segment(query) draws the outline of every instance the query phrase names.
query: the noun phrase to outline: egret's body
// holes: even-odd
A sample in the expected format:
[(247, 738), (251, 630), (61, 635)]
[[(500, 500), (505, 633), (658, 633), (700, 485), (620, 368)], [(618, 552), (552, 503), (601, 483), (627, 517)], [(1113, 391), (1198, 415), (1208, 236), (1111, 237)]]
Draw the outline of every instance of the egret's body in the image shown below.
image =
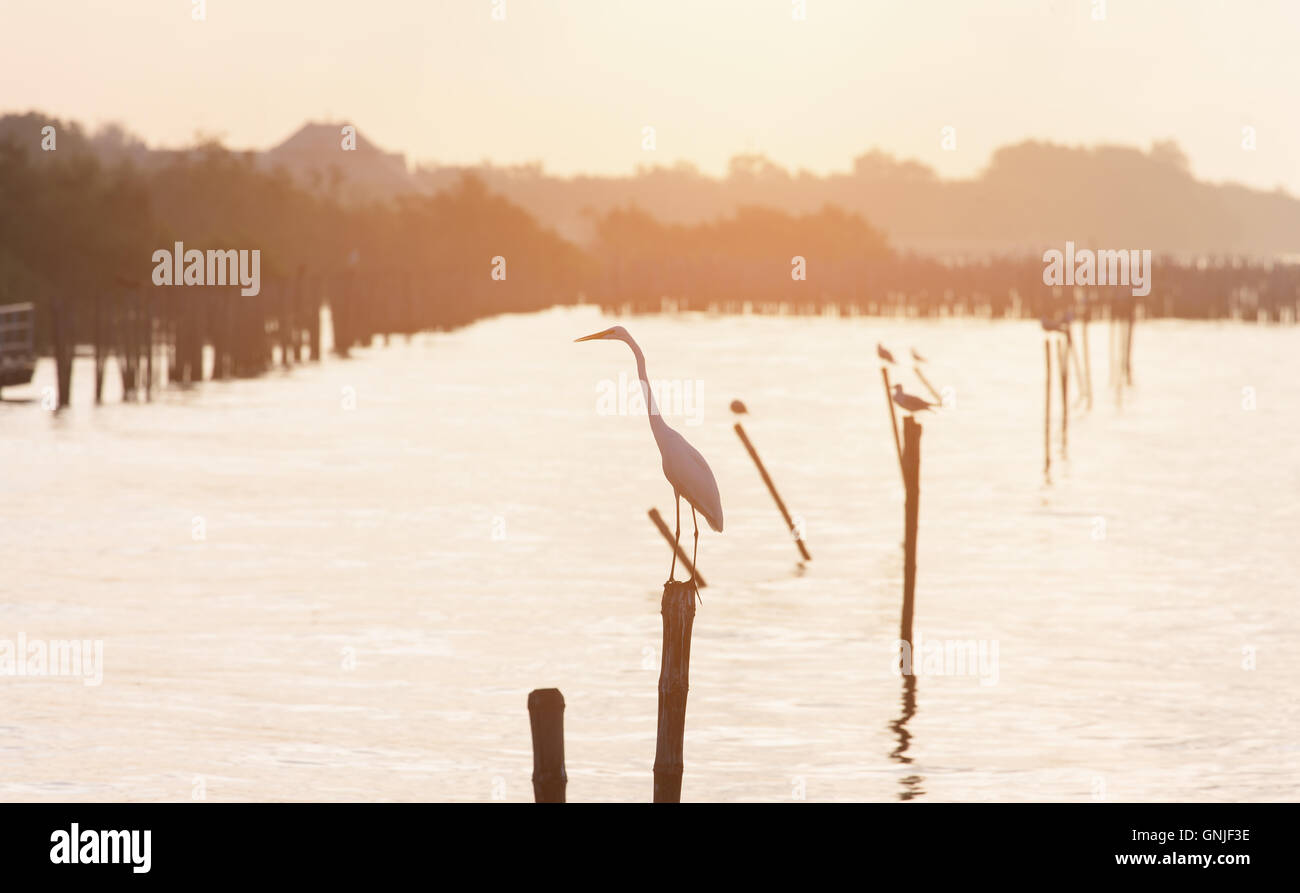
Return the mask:
[(918, 363), (925, 363), (926, 361), (924, 357), (917, 352), (915, 348), (911, 348), (911, 354), (914, 360)]
[[(720, 533), (723, 529), (723, 513), (716, 480), (704, 457), (679, 433), (666, 424), (659, 412), (650, 387), (643, 353), (627, 331), (619, 325), (575, 340), (620, 340), (629, 345), (635, 357), (639, 379), (647, 407), (650, 426), (661, 455), (663, 472), (674, 491), (677, 514), (676, 538), (680, 539), (680, 499), (685, 498), (692, 507), (692, 516), (695, 523), (695, 546), (698, 551), (698, 523), (694, 513), (703, 514), (710, 527)], [(669, 580), (673, 580), (676, 558), (676, 547), (674, 550)]]
[(894, 384), (893, 401), (905, 410), (912, 413), (931, 409), (936, 405), (921, 398), (911, 395), (905, 393), (900, 384)]
[(878, 357), (888, 363), (893, 364), (896, 362), (891, 352), (878, 342), (877, 347), (877, 351)]

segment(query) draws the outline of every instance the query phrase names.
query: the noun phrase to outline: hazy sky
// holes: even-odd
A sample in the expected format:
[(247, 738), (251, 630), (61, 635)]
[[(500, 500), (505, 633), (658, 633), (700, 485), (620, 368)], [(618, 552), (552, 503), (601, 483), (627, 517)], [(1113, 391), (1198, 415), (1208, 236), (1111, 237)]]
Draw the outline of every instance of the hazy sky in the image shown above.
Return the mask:
[[(500, 0), (206, 0), (206, 21), (192, 20), (193, 0), (0, 0), (0, 112), (37, 109), (92, 125), (118, 120), (153, 145), (182, 146), (198, 131), (220, 135), (233, 148), (264, 148), (282, 140), (306, 120), (348, 120), (384, 148), (405, 152), (411, 161), (515, 163), (540, 160), (550, 172), (629, 172), (639, 165), (687, 160), (718, 173), (734, 153), (756, 150), (793, 169), (846, 170), (854, 157), (873, 146), (930, 164), (950, 178), (977, 173), (997, 146), (1031, 137), (1073, 144), (1109, 142), (1148, 147), (1153, 140), (1174, 138), (1186, 151), (1198, 176), (1300, 192), (1300, 4), (1293, 0), (1104, 0), (1105, 19), (1094, 22), (1094, 0), (806, 0), (806, 21), (793, 19), (794, 0), (505, 0), (505, 21), (492, 18)], [(642, 127), (655, 126), (656, 151), (642, 149)], [(1242, 150), (1243, 127), (1255, 127), (1257, 150)], [(943, 127), (955, 127), (956, 150), (940, 147)]]

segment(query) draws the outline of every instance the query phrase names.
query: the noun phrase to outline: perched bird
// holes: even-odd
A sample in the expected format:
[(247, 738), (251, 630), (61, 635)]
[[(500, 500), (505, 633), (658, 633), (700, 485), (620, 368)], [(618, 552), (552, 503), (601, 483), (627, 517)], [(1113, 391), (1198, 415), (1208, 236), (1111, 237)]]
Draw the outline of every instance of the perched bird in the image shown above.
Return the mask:
[(747, 414), (747, 408), (743, 402), (738, 399), (731, 401), (730, 407), (731, 411), (736, 414)]
[(904, 393), (901, 384), (894, 384), (893, 401), (898, 405), (909, 412), (913, 413), (932, 409), (937, 405), (915, 396)]
[(877, 353), (878, 357), (893, 365), (896, 362), (891, 352), (885, 348), (878, 341), (877, 348)]
[(915, 348), (910, 348), (911, 355), (915, 362), (920, 363), (925, 363), (926, 359), (917, 352)]
[[(723, 512), (716, 480), (704, 457), (677, 432), (668, 426), (660, 414), (650, 387), (643, 353), (626, 329), (620, 325), (576, 339), (576, 342), (595, 340), (619, 340), (627, 344), (632, 350), (648, 412), (650, 426), (661, 455), (663, 472), (673, 489), (676, 506), (676, 541), (680, 541), (680, 501), (684, 496), (692, 508), (692, 516), (695, 526), (695, 545), (691, 562), (694, 567), (699, 535), (697, 511), (704, 515), (710, 527), (717, 532), (723, 531)], [(668, 582), (673, 582), (677, 549), (675, 543)]]

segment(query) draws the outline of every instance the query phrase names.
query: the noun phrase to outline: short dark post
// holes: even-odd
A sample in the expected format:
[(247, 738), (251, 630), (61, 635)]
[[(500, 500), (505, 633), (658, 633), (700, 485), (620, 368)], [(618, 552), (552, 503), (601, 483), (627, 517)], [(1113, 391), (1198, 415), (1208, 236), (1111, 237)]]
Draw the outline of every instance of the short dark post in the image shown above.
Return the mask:
[(911, 415), (904, 417), (904, 436), (903, 455), (905, 494), (904, 593), (900, 638), (910, 644), (913, 640), (913, 621), (916, 574), (916, 556), (919, 514), (919, 496), (920, 444), (922, 427)]
[(658, 720), (656, 754), (653, 769), (654, 780), (653, 803), (680, 803), (684, 762), (683, 757), (685, 716), (689, 678), (690, 644), (695, 611), (696, 591), (693, 583), (672, 581), (664, 584), (661, 606), (663, 621), (662, 657), (658, 693)]
[(740, 423), (735, 423), (734, 428), (757, 468), (763, 481), (766, 485), (791, 533), (804, 560), (812, 560), (799, 532), (766, 469)]
[(1045, 376), (1046, 380), (1045, 399), (1045, 421), (1044, 425), (1045, 437), (1045, 463), (1044, 470), (1045, 474), (1050, 473), (1050, 411), (1052, 386), (1051, 365), (1051, 345), (1050, 337), (1045, 339)]
[(886, 367), (882, 366), (881, 371), (885, 389), (886, 399), (890, 414), (891, 422), (891, 431), (895, 444), (901, 472), (905, 479), (906, 475), (903, 469), (903, 453), (898, 433), (896, 415), (888, 372)]
[(563, 712), (565, 705), (561, 692), (556, 688), (534, 690), (529, 694), (528, 701), (532, 739), (534, 764), (532, 779), (536, 803), (565, 803), (567, 777), (564, 758)]

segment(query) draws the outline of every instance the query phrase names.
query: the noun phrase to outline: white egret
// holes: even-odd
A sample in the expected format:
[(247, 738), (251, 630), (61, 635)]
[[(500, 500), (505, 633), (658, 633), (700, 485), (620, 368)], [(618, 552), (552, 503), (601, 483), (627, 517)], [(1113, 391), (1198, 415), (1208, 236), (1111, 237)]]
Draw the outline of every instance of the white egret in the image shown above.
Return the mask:
[(911, 354), (914, 360), (918, 363), (925, 363), (926, 359), (921, 355), (917, 351), (914, 347), (910, 348)]
[(893, 402), (909, 412), (913, 413), (928, 410), (934, 408), (935, 404), (918, 397), (904, 393), (901, 384), (894, 384)]
[(893, 365), (896, 362), (891, 352), (885, 348), (878, 341), (877, 350), (878, 357)]
[[(692, 559), (693, 567), (698, 549), (698, 522), (696, 511), (703, 514), (710, 527), (720, 533), (723, 529), (723, 513), (717, 483), (704, 457), (677, 432), (667, 425), (660, 414), (649, 384), (643, 352), (623, 326), (615, 326), (580, 338), (574, 342), (593, 340), (619, 340), (625, 342), (633, 352), (654, 438), (661, 454), (663, 471), (674, 492), (676, 511), (675, 540), (680, 541), (680, 500), (684, 496), (692, 508), (695, 542)], [(675, 543), (668, 582), (673, 582), (677, 548)]]

